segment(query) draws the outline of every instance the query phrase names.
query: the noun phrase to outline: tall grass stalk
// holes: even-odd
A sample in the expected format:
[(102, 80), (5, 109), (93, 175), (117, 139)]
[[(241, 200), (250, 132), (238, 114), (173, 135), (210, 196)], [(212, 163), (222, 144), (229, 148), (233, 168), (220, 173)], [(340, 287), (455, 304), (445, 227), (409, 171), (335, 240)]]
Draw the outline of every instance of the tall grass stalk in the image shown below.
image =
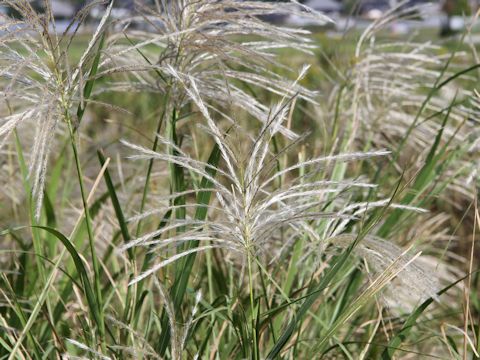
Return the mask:
[(74, 156), (80, 190), (83, 207), (84, 208), (85, 220), (87, 231), (94, 273), (94, 280), (96, 296), (96, 300), (99, 314), (100, 325), (99, 323), (100, 341), (104, 348), (105, 326), (103, 320), (103, 309), (102, 292), (100, 282), (100, 270), (94, 243), (94, 237), (92, 229), (91, 219), (88, 207), (80, 161), (78, 154), (75, 136), (72, 127), (71, 120), (67, 114), (66, 118), (73, 152)]

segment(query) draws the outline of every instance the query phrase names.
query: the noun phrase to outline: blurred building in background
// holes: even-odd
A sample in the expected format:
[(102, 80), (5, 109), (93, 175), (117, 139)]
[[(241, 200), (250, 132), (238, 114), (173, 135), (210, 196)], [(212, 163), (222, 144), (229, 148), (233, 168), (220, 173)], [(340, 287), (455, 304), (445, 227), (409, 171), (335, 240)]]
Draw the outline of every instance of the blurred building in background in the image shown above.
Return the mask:
[[(368, 0), (300, 0), (298, 1), (314, 9), (328, 14), (333, 13), (340, 13), (346, 15), (361, 16), (365, 16), (370, 13), (382, 13), (401, 3), (406, 7), (413, 7), (427, 2), (439, 4), (443, 8), (445, 12), (451, 15), (469, 15), (479, 7), (480, 0), (407, 0)], [(76, 11), (92, 0), (50, 0), (54, 14), (60, 18), (64, 18), (70, 16)], [(115, 8), (122, 9), (133, 10), (135, 6), (135, 0), (116, 0), (115, 4)], [(32, 5), (38, 8), (43, 8), (44, 0), (31, 0)], [(154, 3), (154, 0), (143, 0), (144, 3)], [(286, 0), (275, 0), (280, 2)]]
[(342, 13), (344, 9), (344, 5), (342, 1), (334, 0), (306, 0), (308, 1), (304, 1), (304, 4), (315, 10), (328, 14), (335, 13)]
[[(75, 15), (77, 9), (76, 8), (75, 3), (74, 1), (68, 2), (70, 1), (55, 0), (51, 0), (51, 5), (53, 14), (56, 19), (63, 19), (67, 20), (73, 18)], [(37, 7), (41, 7), (40, 3)]]
[[(337, 29), (344, 28), (341, 24), (360, 27), (365, 26), (365, 21), (370, 21), (380, 18), (387, 12), (400, 4), (402, 8), (406, 9), (429, 3), (433, 5), (423, 20), (424, 26), (441, 28), (441, 33), (447, 35), (463, 28), (465, 16), (471, 16), (479, 7), (480, 0), (402, 0), (298, 0), (302, 3), (316, 10), (327, 14), (335, 20)], [(53, 14), (58, 23), (57, 30), (68, 29), (68, 22), (75, 17), (76, 13), (91, 0), (50, 0)], [(135, 10), (135, 0), (116, 0), (111, 16), (114, 19), (122, 19), (134, 14)], [(315, 25), (307, 19), (296, 16), (290, 16), (271, 14), (266, 19), (273, 22), (283, 22), (291, 25), (306, 26)], [(94, 8), (90, 13), (90, 24), (93, 25), (100, 20), (104, 13), (106, 5)], [(31, 5), (42, 11), (44, 5), (44, 0), (31, 0)], [(6, 7), (0, 7), (0, 11), (15, 16), (11, 10)], [(154, 0), (140, 0), (144, 3), (154, 4)]]

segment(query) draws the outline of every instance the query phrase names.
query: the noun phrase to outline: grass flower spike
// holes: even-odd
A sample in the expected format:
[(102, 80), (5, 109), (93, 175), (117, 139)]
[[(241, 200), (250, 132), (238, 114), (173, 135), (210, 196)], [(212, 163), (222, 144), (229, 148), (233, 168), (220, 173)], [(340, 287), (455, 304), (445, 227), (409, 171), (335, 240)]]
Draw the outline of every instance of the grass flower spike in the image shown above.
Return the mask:
[[(24, 132), (30, 136), (23, 141), (31, 143), (29, 154), (29, 174), (31, 181), (31, 195), (35, 202), (34, 216), (39, 220), (43, 199), (48, 161), (52, 147), (57, 137), (61, 137), (68, 125), (75, 128), (80, 124), (75, 112), (84, 105), (83, 86), (88, 80), (88, 65), (93, 59), (95, 47), (103, 30), (109, 11), (104, 17), (77, 65), (73, 66), (70, 62), (68, 53), (71, 40), (69, 35), (58, 36), (55, 31), (55, 24), (50, 3), (46, 2), (45, 14), (41, 14), (34, 9), (28, 0), (14, 1), (4, 0), (0, 5), (8, 6), (24, 16), (19, 20), (1, 15), (3, 33), (0, 42), (0, 60), (2, 68), (0, 72), (1, 92), (4, 104), (1, 109), (0, 128), (0, 146), (4, 145), (10, 138), (15, 129), (20, 128), (19, 135), (22, 142)], [(93, 2), (76, 15), (76, 19), (81, 23), (91, 7), (99, 2)], [(77, 32), (79, 25), (72, 25), (71, 31)]]
[[(155, 152), (124, 141), (125, 145), (139, 153), (130, 157), (136, 159), (156, 159), (175, 163), (201, 177), (205, 177), (213, 184), (213, 188), (218, 204), (211, 208), (213, 220), (197, 221), (192, 218), (180, 221), (162, 229), (144, 235), (123, 246), (123, 250), (136, 246), (148, 246), (152, 250), (199, 240), (206, 245), (167, 258), (133, 280), (132, 283), (139, 281), (163, 267), (191, 253), (218, 247), (243, 255), (243, 262), (248, 257), (275, 253), (274, 249), (288, 247), (288, 243), (281, 244), (279, 236), (285, 228), (293, 230), (291, 241), (298, 239), (300, 233), (306, 231), (312, 236), (316, 235), (308, 225), (308, 221), (319, 218), (340, 216), (340, 209), (334, 212), (325, 212), (321, 210), (326, 200), (325, 194), (357, 187), (364, 188), (374, 187), (370, 184), (353, 181), (336, 182), (325, 180), (312, 180), (318, 171), (331, 163), (353, 161), (371, 157), (388, 155), (389, 151), (375, 151), (364, 153), (341, 154), (317, 158), (294, 164), (280, 171), (276, 171), (277, 156), (271, 153), (272, 140), (280, 132), (287, 120), (294, 102), (292, 98), (286, 98), (271, 109), (269, 119), (253, 139), (245, 135), (240, 128), (234, 126), (229, 134), (224, 133), (216, 124), (202, 98), (193, 77), (185, 79), (171, 69), (172, 73), (185, 88), (186, 92), (205, 118), (207, 123), (205, 130), (212, 136), (221, 154), (223, 166), (214, 169), (220, 175), (214, 178), (207, 171), (212, 167), (207, 163), (193, 159), (169, 141), (159, 135), (160, 141), (167, 149), (173, 147), (178, 154)], [(146, 212), (135, 217), (136, 220), (169, 210), (165, 208)], [(173, 237), (163, 238), (161, 236), (180, 226), (185, 230)], [(276, 190), (274, 185), (282, 178), (288, 178), (288, 183)], [(183, 205), (193, 209), (194, 205)], [(305, 75), (305, 68), (299, 79)], [(175, 211), (176, 206), (168, 208)], [(172, 194), (173, 198), (181, 194)], [(250, 144), (246, 147), (239, 144)]]

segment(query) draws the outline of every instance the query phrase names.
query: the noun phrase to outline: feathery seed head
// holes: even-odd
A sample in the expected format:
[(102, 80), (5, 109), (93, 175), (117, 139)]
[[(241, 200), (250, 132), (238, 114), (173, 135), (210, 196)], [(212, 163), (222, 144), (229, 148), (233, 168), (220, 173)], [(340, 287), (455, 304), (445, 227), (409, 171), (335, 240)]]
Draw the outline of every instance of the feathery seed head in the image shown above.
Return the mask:
[[(311, 180), (324, 167), (332, 163), (350, 161), (370, 157), (387, 155), (388, 151), (376, 151), (364, 153), (341, 154), (311, 159), (296, 163), (281, 170), (276, 169), (277, 156), (271, 152), (272, 139), (281, 131), (294, 103), (292, 98), (285, 98), (270, 110), (268, 119), (253, 138), (246, 136), (238, 129), (235, 137), (222, 131), (212, 117), (192, 77), (188, 83), (181, 81), (186, 93), (201, 112), (207, 123), (207, 130), (214, 140), (221, 154), (223, 166), (217, 167), (193, 159), (176, 147), (168, 140), (159, 135), (160, 142), (168, 148), (174, 147), (178, 155), (167, 152), (154, 152), (139, 146), (123, 142), (138, 154), (131, 158), (144, 159), (153, 158), (177, 164), (186, 170), (206, 179), (211, 183), (218, 205), (210, 205), (211, 216), (209, 220), (199, 221), (192, 218), (177, 220), (170, 225), (134, 240), (123, 246), (123, 250), (135, 246), (152, 246), (157, 249), (194, 240), (199, 240), (206, 245), (174, 255), (158, 263), (132, 281), (137, 282), (161, 268), (190, 253), (220, 247), (241, 255), (262, 255), (272, 258), (288, 244), (282, 243), (282, 239), (287, 242), (296, 241), (302, 232), (316, 237), (315, 232), (309, 227), (308, 222), (317, 218), (342, 217), (337, 211), (326, 212), (322, 210), (328, 200), (327, 195), (333, 192), (340, 192), (357, 187), (369, 187), (373, 185), (352, 181)], [(181, 226), (183, 231), (171, 237), (161, 238), (160, 237)], [(218, 174), (215, 178), (209, 173), (212, 169)], [(238, 144), (249, 144), (246, 148)]]
[[(368, 264), (376, 274), (384, 273), (385, 271), (394, 272), (398, 269), (398, 273), (388, 286), (387, 290), (384, 294), (387, 303), (393, 307), (407, 311), (412, 311), (414, 307), (425, 301), (429, 298), (438, 299), (437, 293), (440, 289), (438, 278), (429, 274), (420, 260), (409, 253), (404, 251), (394, 244), (385, 240), (371, 236), (367, 236), (354, 247), (354, 252), (360, 257), (366, 260)], [(345, 234), (330, 238), (332, 245), (347, 248), (355, 239), (355, 235)]]
[[(137, 2), (138, 17), (124, 21), (126, 28), (124, 32), (110, 37), (109, 57), (102, 65), (105, 74), (122, 73), (132, 74), (127, 82), (113, 82), (113, 88), (119, 90), (143, 90), (167, 94), (178, 110), (190, 100), (179, 81), (187, 82), (194, 81), (203, 98), (209, 101), (209, 106), (240, 108), (264, 123), (268, 120), (268, 108), (238, 85), (243, 84), (281, 96), (297, 96), (313, 103), (316, 94), (297, 84), (292, 88), (291, 83), (267, 68), (272, 64), (289, 69), (277, 61), (278, 50), (286, 49), (309, 53), (314, 46), (302, 30), (285, 28), (262, 21), (261, 16), (276, 13), (293, 13), (317, 19), (321, 24), (330, 20), (323, 15), (310, 10), (294, 1), (283, 3), (229, 0), (225, 1), (207, 0), (203, 1), (188, 0), (184, 1), (158, 1), (154, 7)], [(133, 21), (141, 22), (149, 31), (129, 30), (128, 24)], [(130, 44), (125, 46), (125, 36)], [(294, 135), (290, 132), (285, 132), (289, 137)]]
[[(6, 106), (1, 108), (0, 119), (0, 147), (4, 144), (15, 129), (22, 125), (34, 131), (32, 142), (29, 153), (29, 172), (32, 183), (32, 197), (36, 203), (35, 217), (39, 219), (43, 197), (43, 192), (49, 156), (57, 133), (62, 132), (66, 122), (74, 127), (78, 126), (75, 115), (75, 111), (83, 101), (82, 84), (88, 77), (85, 67), (92, 58), (94, 47), (105, 24), (108, 12), (93, 36), (79, 63), (75, 67), (69, 63), (68, 52), (70, 42), (69, 35), (57, 36), (49, 1), (45, 1), (46, 7), (45, 14), (37, 13), (28, 0), (13, 1), (3, 0), (0, 5), (7, 5), (23, 15), (20, 20), (7, 17), (5, 14), (0, 14), (2, 33), (0, 40), (0, 93)], [(82, 21), (91, 6), (87, 6), (76, 16), (76, 20)]]
[[(399, 151), (397, 162), (399, 168), (403, 167), (404, 162), (423, 157), (416, 154), (423, 154), (431, 148), (433, 140), (442, 131), (440, 144), (452, 151), (466, 151), (475, 149), (475, 140), (470, 137), (475, 130), (479, 113), (478, 101), (470, 89), (474, 87), (476, 79), (469, 71), (462, 75), (465, 61), (469, 61), (466, 53), (461, 51), (445, 54), (441, 47), (428, 42), (402, 41), (382, 41), (377, 39), (377, 34), (396, 21), (411, 17), (414, 9), (421, 14), (424, 8), (406, 9), (398, 6), (385, 16), (371, 24), (363, 33), (356, 47), (355, 62), (346, 92), (338, 87), (337, 94), (341, 99), (341, 105), (345, 118), (352, 130), (350, 134), (350, 144), (358, 143), (362, 149), (366, 141), (372, 142), (375, 147), (387, 147), (394, 143)], [(468, 182), (477, 167), (474, 161), (470, 159), (466, 161), (452, 161), (444, 172), (443, 178), (456, 178), (448, 181), (448, 187), (463, 198), (472, 199), (474, 195)], [(411, 167), (414, 173), (418, 172), (423, 164), (419, 162)]]

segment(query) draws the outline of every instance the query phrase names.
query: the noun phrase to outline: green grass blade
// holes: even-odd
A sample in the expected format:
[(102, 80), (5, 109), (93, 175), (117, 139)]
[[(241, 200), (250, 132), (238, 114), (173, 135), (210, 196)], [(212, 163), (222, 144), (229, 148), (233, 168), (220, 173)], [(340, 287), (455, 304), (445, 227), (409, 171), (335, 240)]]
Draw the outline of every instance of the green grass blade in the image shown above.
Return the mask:
[[(109, 196), (113, 206), (124, 242), (127, 243), (131, 240), (126, 220), (121, 206), (117, 195), (115, 186), (113, 183), (108, 167), (105, 169), (104, 176), (105, 182), (107, 186)], [(104, 153), (102, 149), (97, 151), (98, 158), (101, 166), (104, 166), (106, 159)], [(133, 257), (133, 252), (129, 248), (128, 253), (131, 261)]]
[(100, 307), (101, 305), (97, 300), (87, 272), (82, 260), (73, 244), (67, 237), (57, 230), (46, 226), (36, 226), (36, 228), (44, 230), (56, 237), (65, 247), (71, 256), (74, 262), (77, 271), (81, 280), (84, 292), (87, 299), (87, 303), (95, 321), (99, 328), (99, 331), (102, 331), (103, 321), (100, 315), (101, 313)]

